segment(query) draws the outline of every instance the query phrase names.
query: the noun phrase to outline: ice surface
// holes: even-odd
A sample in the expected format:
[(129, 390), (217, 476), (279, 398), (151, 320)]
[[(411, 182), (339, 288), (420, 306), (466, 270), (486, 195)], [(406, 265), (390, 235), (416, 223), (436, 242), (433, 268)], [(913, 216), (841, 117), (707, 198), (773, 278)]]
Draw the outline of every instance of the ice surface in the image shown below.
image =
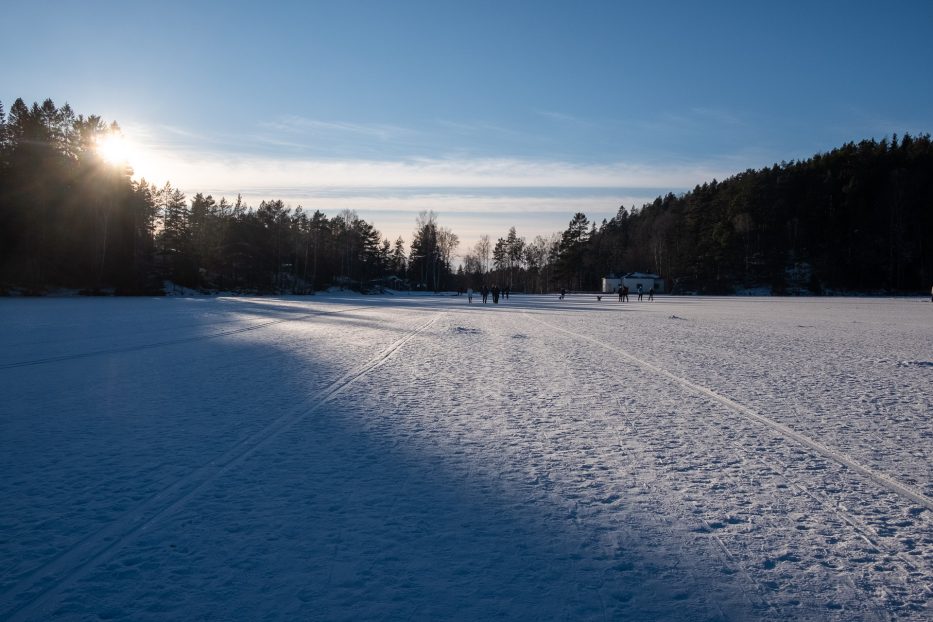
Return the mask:
[(465, 297), (325, 297), (304, 298), (7, 299), (0, 305), (0, 619), (220, 619), (358, 619), (929, 620), (933, 581), (933, 305), (906, 299), (659, 298), (653, 303), (620, 303), (591, 296), (516, 296), (497, 305), (468, 304)]

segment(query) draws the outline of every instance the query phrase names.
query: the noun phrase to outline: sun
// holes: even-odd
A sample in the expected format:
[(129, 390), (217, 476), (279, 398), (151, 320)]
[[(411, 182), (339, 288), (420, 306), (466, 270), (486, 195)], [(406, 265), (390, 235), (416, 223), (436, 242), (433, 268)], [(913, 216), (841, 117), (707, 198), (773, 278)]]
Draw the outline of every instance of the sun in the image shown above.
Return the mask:
[(118, 128), (111, 128), (97, 134), (92, 143), (91, 151), (99, 164), (111, 167), (113, 171), (125, 174), (137, 180), (160, 178), (165, 179), (165, 172), (172, 169), (173, 158), (164, 151), (155, 146), (151, 142), (136, 140), (134, 134), (130, 139)]
[(122, 135), (111, 133), (98, 139), (96, 146), (96, 150), (103, 160), (114, 165), (128, 165), (133, 154), (130, 146), (126, 140)]

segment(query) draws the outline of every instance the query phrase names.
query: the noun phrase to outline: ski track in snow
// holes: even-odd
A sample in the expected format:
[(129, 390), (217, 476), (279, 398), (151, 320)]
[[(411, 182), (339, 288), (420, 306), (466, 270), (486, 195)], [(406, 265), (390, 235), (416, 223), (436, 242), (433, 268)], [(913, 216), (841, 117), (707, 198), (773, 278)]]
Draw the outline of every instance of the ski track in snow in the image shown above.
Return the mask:
[[(338, 379), (295, 409), (284, 414), (262, 429), (239, 442), (221, 456), (184, 476), (137, 507), (108, 523), (106, 527), (88, 537), (46, 564), (28, 573), (26, 577), (0, 596), (0, 606), (10, 603), (14, 597), (31, 591), (39, 583), (52, 581), (51, 587), (34, 595), (33, 600), (8, 611), (4, 619), (25, 620), (36, 614), (49, 615), (49, 601), (83, 575), (107, 559), (109, 553), (123, 546), (141, 531), (151, 528), (154, 524), (175, 511), (212, 481), (240, 464), (256, 451), (292, 426), (302, 417), (310, 416), (359, 378), (381, 365), (401, 347), (437, 320), (436, 316), (404, 335), (363, 365)], [(80, 354), (67, 358), (74, 359), (103, 354), (117, 354), (238, 334), (289, 321), (305, 320), (313, 316), (360, 310), (363, 306), (331, 311), (315, 312), (292, 318), (267, 322), (224, 332), (121, 349)], [(26, 365), (65, 360), (65, 356), (31, 362)]]
[(336, 311), (317, 311), (297, 316), (257, 323), (244, 327), (211, 333), (147, 343), (131, 345), (117, 348), (95, 350), (23, 361), (0, 364), (0, 370), (12, 368), (46, 364), (98, 356), (135, 352), (155, 348), (186, 344), (203, 340), (220, 338), (261, 329), (283, 323), (306, 320), (316, 315), (321, 315), (367, 309), (365, 307), (357, 307)]
[(631, 361), (651, 371), (661, 375), (688, 389), (707, 396), (799, 443), (871, 479), (882, 486), (909, 499), (929, 510), (933, 510), (933, 500), (909, 486), (885, 474), (873, 470), (863, 465), (841, 452), (836, 451), (784, 425), (772, 420), (737, 402), (706, 387), (697, 384), (674, 374), (620, 349), (609, 346), (593, 338), (573, 332), (543, 321), (537, 318), (532, 318), (546, 326), (566, 333), (582, 341), (586, 341), (611, 350)]
[(7, 475), (0, 488), (0, 616), (4, 619), (359, 619), (920, 620), (929, 619), (933, 578), (933, 468), (929, 354), (933, 336), (930, 308), (905, 300), (664, 298), (652, 303), (597, 303), (594, 297), (516, 297), (499, 305), (467, 304), (463, 298), (92, 301), (0, 301), (0, 343), (10, 346), (0, 367), (0, 465)]

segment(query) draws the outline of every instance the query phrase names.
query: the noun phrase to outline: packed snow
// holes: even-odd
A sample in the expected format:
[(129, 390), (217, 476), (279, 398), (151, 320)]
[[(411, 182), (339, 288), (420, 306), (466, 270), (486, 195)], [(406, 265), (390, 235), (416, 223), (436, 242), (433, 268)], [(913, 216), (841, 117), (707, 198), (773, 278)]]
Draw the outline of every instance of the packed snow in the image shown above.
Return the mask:
[(593, 295), (514, 296), (495, 305), (459, 297), (341, 296), (336, 294), (301, 298), (5, 299), (0, 307), (0, 620), (318, 619), (518, 620), (929, 620), (933, 589), (933, 304), (915, 299), (678, 298), (622, 303)]

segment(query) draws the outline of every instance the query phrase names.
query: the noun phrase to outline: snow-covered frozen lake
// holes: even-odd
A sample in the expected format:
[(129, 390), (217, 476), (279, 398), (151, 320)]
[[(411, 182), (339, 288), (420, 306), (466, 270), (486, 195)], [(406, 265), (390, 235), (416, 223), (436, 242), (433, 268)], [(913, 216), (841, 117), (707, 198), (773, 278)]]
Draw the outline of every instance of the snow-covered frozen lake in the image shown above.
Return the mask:
[(0, 303), (0, 619), (433, 620), (749, 620), (927, 620), (933, 598), (933, 304), (917, 299), (660, 298), (653, 302), (522, 296), (492, 306), (455, 297), (315, 297), (303, 298), (7, 299)]

